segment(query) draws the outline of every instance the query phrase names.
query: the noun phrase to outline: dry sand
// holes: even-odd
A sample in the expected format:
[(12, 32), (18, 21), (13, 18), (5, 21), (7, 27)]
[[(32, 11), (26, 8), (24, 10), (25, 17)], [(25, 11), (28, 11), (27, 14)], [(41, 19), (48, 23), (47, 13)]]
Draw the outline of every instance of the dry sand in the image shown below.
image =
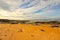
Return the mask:
[(0, 40), (60, 40), (60, 28), (52, 28), (51, 25), (47, 24), (39, 25), (41, 26), (37, 25), (27, 24), (0, 24)]

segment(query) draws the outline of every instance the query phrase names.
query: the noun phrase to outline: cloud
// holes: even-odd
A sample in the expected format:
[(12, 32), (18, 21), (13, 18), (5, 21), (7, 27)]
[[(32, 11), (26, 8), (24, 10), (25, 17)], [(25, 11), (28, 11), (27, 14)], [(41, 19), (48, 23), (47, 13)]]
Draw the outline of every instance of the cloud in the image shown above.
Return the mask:
[[(59, 17), (60, 16), (59, 12), (60, 14), (60, 0), (0, 0), (0, 17), (4, 19), (19, 19), (20, 20), (25, 19), (23, 20), (29, 19), (27, 20), (36, 19), (43, 19), (41, 18), (45, 19), (43, 18), (49, 18), (47, 19), (57, 16), (55, 17)], [(55, 19), (54, 17), (53, 19)]]
[(23, 3), (18, 7), (23, 8), (25, 9), (28, 8), (35, 6), (38, 6), (36, 5), (40, 4), (40, 0), (30, 0), (28, 1), (27, 1)]
[(8, 4), (1, 0), (0, 1), (0, 9), (1, 9), (5, 10), (10, 11), (9, 7), (10, 7)]

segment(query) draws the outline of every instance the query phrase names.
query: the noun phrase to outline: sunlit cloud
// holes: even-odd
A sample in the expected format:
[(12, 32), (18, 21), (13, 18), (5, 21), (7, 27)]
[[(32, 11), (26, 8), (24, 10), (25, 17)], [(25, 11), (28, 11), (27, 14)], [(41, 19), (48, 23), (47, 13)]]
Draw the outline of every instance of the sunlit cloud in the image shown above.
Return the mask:
[(22, 20), (26, 20), (39, 19), (51, 19), (51, 18), (55, 19), (55, 17), (59, 19), (60, 15), (60, 0), (0, 0), (0, 18), (3, 19), (9, 19)]

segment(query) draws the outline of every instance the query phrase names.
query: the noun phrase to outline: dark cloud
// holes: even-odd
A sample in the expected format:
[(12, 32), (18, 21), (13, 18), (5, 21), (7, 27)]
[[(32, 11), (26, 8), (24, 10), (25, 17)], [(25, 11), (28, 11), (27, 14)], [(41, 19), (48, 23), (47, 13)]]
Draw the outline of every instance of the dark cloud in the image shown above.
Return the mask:
[(0, 9), (6, 10), (7, 11), (11, 11), (10, 8), (10, 6), (6, 3), (4, 1), (0, 0)]

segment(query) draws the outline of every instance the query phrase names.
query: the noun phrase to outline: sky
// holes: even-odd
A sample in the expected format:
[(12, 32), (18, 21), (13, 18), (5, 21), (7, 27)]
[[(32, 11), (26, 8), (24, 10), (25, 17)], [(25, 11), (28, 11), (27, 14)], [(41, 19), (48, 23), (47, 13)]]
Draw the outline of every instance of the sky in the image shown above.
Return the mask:
[(0, 0), (0, 19), (7, 19), (20, 20), (29, 20), (42, 19), (60, 19), (60, 0)]

